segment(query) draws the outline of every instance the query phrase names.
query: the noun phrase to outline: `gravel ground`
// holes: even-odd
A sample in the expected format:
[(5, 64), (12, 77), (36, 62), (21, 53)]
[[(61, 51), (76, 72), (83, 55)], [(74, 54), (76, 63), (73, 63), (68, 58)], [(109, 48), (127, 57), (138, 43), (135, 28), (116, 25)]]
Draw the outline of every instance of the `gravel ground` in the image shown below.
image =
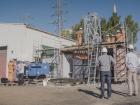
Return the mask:
[[(140, 95), (136, 96), (128, 97), (127, 95), (128, 91), (128, 87), (127, 84), (123, 83), (124, 84), (116, 84), (112, 85), (113, 87), (113, 93), (111, 99), (100, 99), (99, 96), (100, 92), (99, 87), (99, 85), (86, 85), (68, 86), (70, 85), (60, 86), (49, 85), (46, 87), (44, 87), (40, 85), (20, 86), (0, 86), (0, 105), (140, 105)], [(139, 83), (139, 88), (140, 86), (140, 81)], [(140, 94), (140, 89), (139, 92)]]

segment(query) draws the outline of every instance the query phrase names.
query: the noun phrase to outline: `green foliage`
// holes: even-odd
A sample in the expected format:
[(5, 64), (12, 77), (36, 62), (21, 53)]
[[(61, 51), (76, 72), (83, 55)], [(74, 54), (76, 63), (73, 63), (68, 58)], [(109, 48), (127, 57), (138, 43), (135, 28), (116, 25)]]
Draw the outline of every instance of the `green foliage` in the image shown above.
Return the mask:
[(72, 35), (72, 39), (74, 39), (75, 41), (76, 37), (75, 33), (81, 28), (85, 29), (84, 28), (84, 22), (82, 18), (80, 21), (81, 22), (73, 26), (72, 27), (73, 32)]
[(108, 22), (108, 28), (111, 28), (119, 24), (120, 22), (120, 16), (117, 15), (117, 13), (113, 13)]
[(110, 17), (108, 21), (106, 18), (101, 18), (101, 30), (102, 38), (104, 41), (104, 36), (109, 35), (110, 36), (116, 34), (116, 31), (120, 29), (120, 23), (119, 25), (120, 21), (120, 16), (117, 15), (117, 13), (113, 13), (111, 17)]
[(128, 37), (127, 35), (128, 41), (128, 42), (134, 44), (132, 43), (136, 43), (137, 39), (137, 34), (139, 30), (139, 28), (138, 23), (134, 21), (131, 15), (128, 15), (125, 19), (125, 23), (127, 27), (127, 33)]
[(76, 38), (77, 38), (75, 33), (81, 28), (85, 29), (84, 28), (84, 22), (82, 18), (79, 23), (78, 23), (73, 26), (72, 25), (72, 30), (63, 30), (61, 35), (64, 37), (69, 38), (76, 40)]
[(69, 39), (72, 39), (72, 30), (67, 29), (63, 29), (65, 30), (62, 30), (61, 35), (62, 36)]
[(120, 25), (119, 26), (120, 22), (120, 16), (117, 15), (117, 13), (113, 13), (111, 17), (109, 19), (107, 27), (108, 25), (108, 29), (112, 29), (108, 32), (114, 34), (115, 34), (118, 29), (119, 31)]
[(101, 30), (106, 31), (107, 31), (107, 20), (105, 18), (101, 18)]
[[(110, 35), (112, 34), (116, 34), (117, 29), (118, 30), (120, 30), (121, 25), (120, 22), (121, 24), (120, 19), (121, 17), (116, 14), (118, 13), (113, 13), (111, 17), (110, 17), (108, 21), (104, 18), (101, 19), (101, 25), (102, 35), (105, 35), (111, 33)], [(137, 39), (137, 34), (139, 30), (139, 28), (138, 23), (134, 21), (131, 15), (129, 15), (125, 17), (125, 21), (127, 28), (128, 43), (133, 43), (131, 44), (136, 43)]]
[[(121, 22), (120, 21), (121, 17), (116, 14), (118, 13), (112, 13), (112, 15), (109, 19), (103, 18), (101, 18), (101, 30), (102, 38), (104, 38), (104, 35), (114, 35), (116, 34), (117, 30), (120, 30), (121, 24), (120, 24)], [(129, 42), (131, 42), (136, 43), (137, 39), (137, 34), (139, 30), (139, 28), (138, 23), (134, 21), (131, 15), (129, 15), (125, 17), (125, 22), (128, 30), (127, 31), (128, 36), (129, 40)], [(72, 37), (72, 39), (76, 39), (75, 32), (76, 32), (78, 31), (80, 27), (84, 28), (84, 22), (82, 18), (80, 21), (80, 23), (76, 24), (72, 27), (73, 32)]]

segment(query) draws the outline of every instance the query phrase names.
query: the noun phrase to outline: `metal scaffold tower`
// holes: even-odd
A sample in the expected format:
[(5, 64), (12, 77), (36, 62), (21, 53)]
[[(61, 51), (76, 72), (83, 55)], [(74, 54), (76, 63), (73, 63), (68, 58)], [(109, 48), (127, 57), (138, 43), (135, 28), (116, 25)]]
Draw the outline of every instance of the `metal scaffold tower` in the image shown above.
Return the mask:
[(95, 84), (96, 74), (96, 62), (100, 52), (100, 48), (98, 48), (102, 46), (100, 46), (101, 38), (101, 33), (100, 20), (96, 13), (89, 13), (84, 19), (84, 40), (86, 45), (87, 43), (88, 47), (88, 78), (87, 83), (90, 83), (91, 79), (91, 77), (93, 77), (93, 81)]
[[(63, 49), (62, 52), (68, 55), (72, 62), (71, 65), (72, 65), (71, 70), (72, 78), (75, 79), (81, 79), (85, 82), (90, 83), (96, 83), (96, 80), (99, 80), (100, 74), (99, 76), (99, 71), (101, 70), (97, 70), (96, 63), (97, 65), (98, 56), (101, 55), (101, 51), (102, 47), (106, 47), (108, 50), (108, 54), (112, 56), (115, 59), (116, 63), (111, 69), (112, 77), (113, 80), (117, 82), (126, 80), (126, 72), (125, 61), (125, 57), (127, 50), (127, 45), (128, 41), (127, 28), (124, 24), (121, 24), (119, 23), (112, 27), (106, 31), (103, 31), (101, 29), (101, 20), (97, 14), (95, 13), (89, 13), (88, 15), (83, 18), (84, 22), (84, 33), (83, 35), (84, 39), (84, 43), (83, 43), (80, 45), (68, 47)], [(102, 36), (101, 33), (101, 31), (102, 32)]]

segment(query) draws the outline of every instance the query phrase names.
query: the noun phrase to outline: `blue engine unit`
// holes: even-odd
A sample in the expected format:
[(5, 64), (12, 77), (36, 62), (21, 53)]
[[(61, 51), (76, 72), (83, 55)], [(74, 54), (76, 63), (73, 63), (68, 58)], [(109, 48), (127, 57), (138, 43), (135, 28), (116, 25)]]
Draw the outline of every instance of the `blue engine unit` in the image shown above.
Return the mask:
[(27, 73), (25, 75), (29, 77), (35, 77), (44, 76), (48, 74), (49, 74), (50, 69), (50, 65), (48, 63), (44, 63), (38, 62), (37, 63), (35, 62), (30, 64), (29, 64), (27, 68), (25, 73)]

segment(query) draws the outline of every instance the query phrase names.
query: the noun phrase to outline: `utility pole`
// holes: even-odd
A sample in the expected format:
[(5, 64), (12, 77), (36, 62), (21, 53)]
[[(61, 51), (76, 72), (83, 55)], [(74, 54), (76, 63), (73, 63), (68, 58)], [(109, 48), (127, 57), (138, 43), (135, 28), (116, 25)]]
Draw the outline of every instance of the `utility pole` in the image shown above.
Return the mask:
[(62, 19), (63, 21), (62, 16), (62, 5), (61, 7), (62, 2), (61, 4), (62, 0), (56, 0), (57, 4), (56, 2), (57, 13), (56, 11), (57, 15), (57, 24), (58, 28), (57, 26), (57, 32), (60, 37), (61, 35), (62, 30), (63, 26), (63, 22)]
[(63, 25), (62, 16), (62, 11), (61, 4), (61, 0), (56, 0), (56, 7), (57, 21), (57, 33), (59, 37), (60, 43), (60, 47), (57, 52), (57, 75), (56, 73), (57, 78), (61, 78), (62, 64), (61, 51), (60, 53), (61, 45), (61, 34)]
[(61, 50), (60, 52), (62, 45), (61, 38), (62, 34), (61, 36), (63, 29), (63, 21), (64, 23), (63, 18), (64, 13), (62, 9), (62, 3), (63, 5), (62, 0), (55, 0), (56, 2), (55, 7), (54, 5), (55, 9), (55, 14), (51, 16), (56, 16), (56, 20), (52, 23), (56, 25), (56, 33), (59, 38), (60, 42), (59, 40), (60, 47), (57, 49), (56, 49), (54, 54), (55, 58), (56, 65), (55, 69), (56, 75), (54, 76), (58, 78), (62, 77), (62, 57)]

